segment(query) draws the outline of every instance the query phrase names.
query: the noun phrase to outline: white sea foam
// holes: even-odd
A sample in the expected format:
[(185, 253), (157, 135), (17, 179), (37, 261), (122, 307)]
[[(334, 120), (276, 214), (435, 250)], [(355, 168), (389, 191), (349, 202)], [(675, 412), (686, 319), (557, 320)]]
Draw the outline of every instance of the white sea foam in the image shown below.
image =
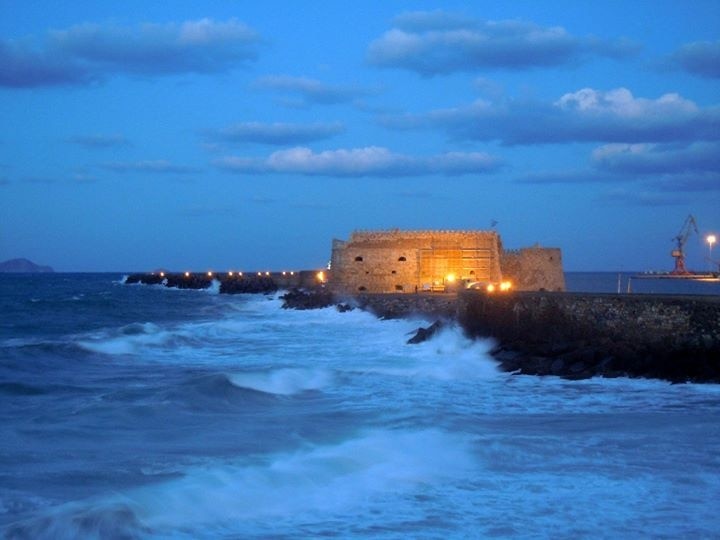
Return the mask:
[(168, 342), (172, 338), (172, 334), (163, 330), (153, 323), (135, 323), (121, 328), (119, 333), (110, 334), (106, 333), (96, 334), (85, 339), (77, 341), (78, 346), (88, 351), (112, 355), (126, 355), (138, 353), (142, 349), (149, 346), (158, 346)]
[[(720, 385), (683, 385), (628, 379), (574, 381), (498, 373), (487, 352), (492, 343), (467, 340), (458, 329), (449, 327), (423, 344), (406, 345), (407, 338), (428, 321), (380, 320), (365, 312), (338, 313), (334, 308), (309, 311), (280, 310), (277, 295), (201, 295), (188, 304), (200, 308), (181, 322), (157, 316), (157, 307), (124, 315), (152, 321), (62, 337), (62, 344), (84, 342), (89, 349), (121, 355), (86, 370), (81, 362), (68, 362), (59, 373), (72, 375), (72, 386), (60, 381), (58, 400), (21, 395), (6, 400), (7, 478), (22, 478), (28, 493), (42, 495), (45, 504), (22, 510), (22, 494), (11, 494), (4, 520), (24, 520), (16, 529), (0, 529), (9, 538), (154, 538), (381, 537), (665, 537), (712, 538), (720, 528), (716, 502), (720, 497), (717, 452)], [(145, 362), (162, 362), (162, 378), (154, 375)], [(255, 395), (229, 386), (233, 384), (282, 397)], [(41, 347), (57, 338), (45, 335), (12, 339), (37, 339)], [(38, 422), (63, 429), (23, 429)], [(155, 303), (159, 294), (137, 295)], [(47, 358), (59, 366), (50, 346)], [(78, 444), (78, 435), (95, 434)], [(117, 378), (115, 367), (128, 363)]]
[(310, 390), (320, 390), (332, 384), (333, 376), (329, 370), (314, 368), (286, 368), (262, 372), (237, 373), (229, 375), (230, 381), (238, 387), (257, 390), (262, 392), (280, 395), (291, 395)]
[(211, 282), (210, 287), (209, 287), (203, 290), (207, 292), (207, 293), (212, 294), (220, 294), (220, 289), (221, 283), (218, 279), (213, 279)]
[(444, 480), (461, 478), (474, 464), (467, 442), (460, 437), (434, 430), (400, 432), (376, 430), (359, 437), (333, 445), (315, 446), (293, 453), (278, 455), (261, 464), (190, 469), (183, 479), (141, 489), (124, 497), (124, 501), (134, 508), (143, 524), (156, 531), (168, 528), (200, 527), (206, 523), (232, 523), (238, 520), (274, 516), (283, 516), (309, 512), (326, 514), (369, 504), (382, 504), (386, 497), (398, 498)]

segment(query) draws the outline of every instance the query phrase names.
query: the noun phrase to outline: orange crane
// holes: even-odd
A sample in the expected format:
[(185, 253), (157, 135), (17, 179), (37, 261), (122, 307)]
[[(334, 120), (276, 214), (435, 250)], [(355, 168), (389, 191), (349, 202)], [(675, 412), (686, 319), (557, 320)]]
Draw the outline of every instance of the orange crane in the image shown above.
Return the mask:
[(685, 267), (685, 258), (684, 247), (691, 233), (699, 234), (697, 224), (694, 217), (692, 215), (688, 215), (678, 235), (671, 240), (676, 243), (676, 248), (671, 251), (671, 255), (675, 260), (675, 266), (672, 272), (669, 273), (672, 275), (687, 275), (692, 273)]

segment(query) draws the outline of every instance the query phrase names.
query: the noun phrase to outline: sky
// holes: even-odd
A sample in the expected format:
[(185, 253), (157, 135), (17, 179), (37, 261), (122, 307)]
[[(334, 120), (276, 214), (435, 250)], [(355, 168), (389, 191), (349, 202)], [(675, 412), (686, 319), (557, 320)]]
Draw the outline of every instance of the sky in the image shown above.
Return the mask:
[(720, 4), (717, 0), (671, 1), (351, 1), (63, 2), (0, 0), (0, 261), (22, 256), (60, 271), (227, 270), (283, 270), (320, 268), (330, 259), (331, 241), (364, 229), (497, 229), (507, 249), (539, 245), (561, 248), (566, 271), (672, 270), (672, 243), (690, 214), (697, 223), (685, 246), (688, 267), (704, 271), (720, 253), (704, 241), (709, 232), (720, 233)]

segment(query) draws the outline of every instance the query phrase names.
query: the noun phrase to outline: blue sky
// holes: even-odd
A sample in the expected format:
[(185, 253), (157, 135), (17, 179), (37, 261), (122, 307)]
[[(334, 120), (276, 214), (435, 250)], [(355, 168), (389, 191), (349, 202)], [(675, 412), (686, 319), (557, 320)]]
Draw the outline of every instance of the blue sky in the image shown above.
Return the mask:
[(689, 267), (707, 269), (705, 234), (720, 231), (720, 5), (717, 1), (497, 2), (69, 2), (0, 1), (0, 260), (23, 256), (63, 271), (117, 271), (154, 269), (306, 269), (327, 263), (332, 238), (346, 238), (353, 229), (487, 229), (494, 220), (508, 249), (537, 244), (562, 247), (566, 270), (670, 270), (672, 241), (689, 213), (696, 217), (700, 234), (691, 236), (686, 247)]

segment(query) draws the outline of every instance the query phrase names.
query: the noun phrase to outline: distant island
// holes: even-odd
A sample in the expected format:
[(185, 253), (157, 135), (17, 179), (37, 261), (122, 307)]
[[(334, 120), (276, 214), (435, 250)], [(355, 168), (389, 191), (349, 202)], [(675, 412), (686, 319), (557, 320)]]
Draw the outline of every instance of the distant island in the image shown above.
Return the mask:
[(50, 273), (54, 272), (53, 268), (49, 266), (44, 266), (38, 265), (24, 258), (18, 258), (5, 261), (0, 263), (0, 273)]

